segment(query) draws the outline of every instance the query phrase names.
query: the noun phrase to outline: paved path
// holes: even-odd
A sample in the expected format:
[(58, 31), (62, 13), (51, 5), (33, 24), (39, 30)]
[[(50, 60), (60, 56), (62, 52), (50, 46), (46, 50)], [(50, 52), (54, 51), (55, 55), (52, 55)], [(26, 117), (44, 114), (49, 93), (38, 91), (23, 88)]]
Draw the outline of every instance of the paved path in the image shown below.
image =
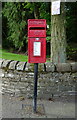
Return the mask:
[(33, 109), (32, 105), (33, 101), (32, 99), (28, 99), (20, 97), (16, 98), (18, 97), (11, 97), (8, 95), (3, 95), (2, 98), (2, 118), (75, 118), (75, 98), (76, 97), (72, 96), (58, 97), (60, 98), (56, 97), (55, 98), (48, 100), (38, 100), (38, 101), (37, 112), (38, 110), (37, 114), (35, 114), (33, 113)]

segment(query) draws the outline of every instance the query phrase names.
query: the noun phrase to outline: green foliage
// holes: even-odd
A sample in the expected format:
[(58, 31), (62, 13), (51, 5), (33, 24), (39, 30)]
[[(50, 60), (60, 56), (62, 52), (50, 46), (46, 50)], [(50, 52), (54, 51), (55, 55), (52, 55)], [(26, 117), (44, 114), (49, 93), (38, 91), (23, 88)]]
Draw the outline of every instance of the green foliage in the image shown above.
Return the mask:
[(49, 42), (51, 40), (51, 36), (47, 36), (49, 37), (46, 37), (46, 41)]
[(46, 19), (47, 23), (48, 26), (49, 24), (49, 28), (47, 30), (47, 40), (51, 40), (50, 36), (51, 38), (51, 11), (50, 13), (51, 7), (51, 3), (49, 2), (42, 2), (42, 3), (39, 9), (40, 13), (40, 18), (42, 19)]
[(77, 44), (75, 43), (71, 43), (73, 44), (69, 43), (67, 47), (67, 59), (77, 61)]
[(70, 42), (76, 42), (77, 40), (77, 36), (76, 38), (77, 34), (77, 27), (76, 29), (77, 23), (77, 2), (67, 2), (66, 5), (66, 22), (67, 20), (66, 24), (66, 28), (67, 40), (68, 44)]
[(16, 47), (14, 48), (19, 48), (23, 46), (23, 42), (26, 38), (25, 33), (25, 27), (27, 24), (25, 20), (25, 11), (23, 11), (22, 4), (18, 3), (9, 2), (5, 3), (5, 5), (3, 9), (3, 14), (5, 18), (6, 16), (7, 20), (8, 32), (7, 37), (7, 41), (11, 41), (11, 45), (12, 44)]
[[(47, 21), (47, 25), (48, 23), (50, 27), (50, 19), (51, 17), (49, 8), (50, 4), (49, 3), (45, 3), (39, 2), (38, 5), (35, 1), (35, 3), (31, 2), (33, 3), (29, 2), (5, 2), (7, 3), (3, 3), (3, 47), (13, 47), (15, 49), (20, 49), (21, 51), (21, 48), (25, 48), (25, 47), (27, 43), (27, 20), (30, 19), (35, 19), (37, 17), (39, 19), (46, 19)], [(50, 37), (50, 29), (49, 30), (48, 28), (47, 33)], [(6, 33), (6, 38), (5, 36)], [(5, 24), (6, 22), (6, 26)], [(27, 51), (27, 48), (26, 49)]]

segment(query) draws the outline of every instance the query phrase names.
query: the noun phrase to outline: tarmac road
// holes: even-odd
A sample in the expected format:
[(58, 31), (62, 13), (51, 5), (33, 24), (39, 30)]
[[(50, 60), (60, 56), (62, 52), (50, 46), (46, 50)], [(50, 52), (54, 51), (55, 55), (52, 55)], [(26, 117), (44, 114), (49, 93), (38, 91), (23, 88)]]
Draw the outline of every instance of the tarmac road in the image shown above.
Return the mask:
[[(2, 95), (2, 118), (75, 118), (76, 116), (76, 108), (75, 110), (76, 105), (75, 100), (75, 96), (70, 96), (54, 97), (53, 99), (45, 100), (43, 99), (37, 100), (37, 112), (38, 113), (34, 114), (33, 109), (33, 100), (31, 99), (27, 99), (25, 98), (12, 96), (5, 94), (6, 95)], [(0, 104), (1, 102), (1, 97), (0, 99)]]

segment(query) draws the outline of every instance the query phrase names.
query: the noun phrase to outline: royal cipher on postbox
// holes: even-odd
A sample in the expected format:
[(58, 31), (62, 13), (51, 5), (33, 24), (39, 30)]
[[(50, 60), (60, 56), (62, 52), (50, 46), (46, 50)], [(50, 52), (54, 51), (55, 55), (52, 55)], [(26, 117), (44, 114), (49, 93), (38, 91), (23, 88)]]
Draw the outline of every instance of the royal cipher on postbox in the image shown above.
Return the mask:
[(46, 61), (46, 20), (44, 19), (29, 19), (28, 22), (28, 62), (31, 63), (45, 63)]

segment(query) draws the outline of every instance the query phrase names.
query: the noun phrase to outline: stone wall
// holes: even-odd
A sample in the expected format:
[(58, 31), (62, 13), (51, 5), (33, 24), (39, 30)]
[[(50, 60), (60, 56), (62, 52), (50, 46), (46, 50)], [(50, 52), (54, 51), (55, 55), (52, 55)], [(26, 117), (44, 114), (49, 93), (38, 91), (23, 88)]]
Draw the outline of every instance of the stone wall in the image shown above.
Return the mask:
[[(75, 88), (77, 84), (77, 63), (65, 63), (53, 64), (50, 62), (44, 64), (43, 63), (39, 63), (39, 65), (38, 72), (39, 70), (38, 77), (38, 98), (44, 98), (48, 99), (54, 96), (57, 96), (68, 95), (66, 94), (70, 95), (74, 93), (75, 92)], [(34, 81), (34, 64), (30, 64), (26, 62), (22, 62), (9, 60), (0, 60), (0, 68), (1, 72), (0, 73), (0, 77), (2, 81), (2, 93), (4, 94), (6, 93), (17, 96), (24, 96), (28, 98), (32, 98), (33, 97)]]

